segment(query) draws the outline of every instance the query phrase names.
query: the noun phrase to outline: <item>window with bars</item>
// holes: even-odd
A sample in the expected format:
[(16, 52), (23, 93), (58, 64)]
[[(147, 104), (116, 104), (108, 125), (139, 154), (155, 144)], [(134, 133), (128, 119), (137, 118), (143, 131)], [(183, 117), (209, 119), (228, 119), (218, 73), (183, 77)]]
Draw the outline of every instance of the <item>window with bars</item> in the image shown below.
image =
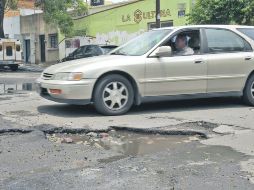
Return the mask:
[(57, 34), (50, 34), (49, 37), (49, 48), (58, 48), (58, 41)]

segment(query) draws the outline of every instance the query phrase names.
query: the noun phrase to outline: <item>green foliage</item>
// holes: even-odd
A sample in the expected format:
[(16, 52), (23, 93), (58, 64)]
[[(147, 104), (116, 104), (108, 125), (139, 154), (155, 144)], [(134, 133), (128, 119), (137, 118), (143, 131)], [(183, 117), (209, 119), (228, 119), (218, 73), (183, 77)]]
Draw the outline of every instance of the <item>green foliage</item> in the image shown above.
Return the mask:
[(83, 0), (41, 0), (36, 2), (36, 6), (38, 6), (42, 8), (44, 12), (44, 19), (46, 23), (56, 25), (60, 30), (60, 32), (67, 36), (72, 36), (74, 31), (73, 30), (73, 22), (72, 17), (80, 16), (86, 14), (87, 10), (87, 7)]
[(85, 36), (87, 33), (87, 29), (84, 29), (80, 30), (75, 30), (71, 33), (72, 34), (66, 37), (80, 36)]
[(5, 7), (5, 12), (6, 12), (11, 9), (12, 10), (18, 9), (17, 8), (17, 6), (18, 0), (3, 0)]
[(19, 0), (0, 0), (0, 38), (4, 38), (5, 37), (4, 32), (3, 26), (4, 14), (5, 13), (9, 10), (12, 9), (16, 9), (17, 7), (17, 1)]
[(249, 24), (253, 25), (254, 23), (254, 1), (252, 0), (245, 0), (244, 3), (245, 1), (245, 6), (242, 7), (242, 15), (243, 17), (241, 18), (241, 14), (239, 18), (242, 20), (243, 25), (244, 24)]
[(244, 24), (249, 25), (253, 24), (254, 14), (254, 1), (252, 0), (196, 0), (196, 3), (193, 8), (191, 12), (188, 16), (189, 23), (194, 24)]

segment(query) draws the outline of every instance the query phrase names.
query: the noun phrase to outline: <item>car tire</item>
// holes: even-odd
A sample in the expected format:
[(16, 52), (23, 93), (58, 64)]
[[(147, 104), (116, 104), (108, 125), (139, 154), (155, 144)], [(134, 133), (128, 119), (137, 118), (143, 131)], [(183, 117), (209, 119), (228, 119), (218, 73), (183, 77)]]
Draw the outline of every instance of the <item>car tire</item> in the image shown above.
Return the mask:
[(112, 116), (116, 115), (120, 115), (124, 114), (129, 111), (129, 110), (132, 106), (134, 101), (134, 93), (133, 88), (129, 80), (122, 76), (118, 74), (113, 74), (104, 77), (98, 81), (97, 85), (96, 83), (93, 99), (95, 108), (98, 112), (104, 115)]
[(17, 71), (18, 69), (18, 65), (13, 65), (9, 67), (11, 68), (10, 69), (13, 71)]
[(243, 93), (243, 100), (247, 105), (254, 106), (254, 75), (252, 75), (248, 80), (245, 86)]

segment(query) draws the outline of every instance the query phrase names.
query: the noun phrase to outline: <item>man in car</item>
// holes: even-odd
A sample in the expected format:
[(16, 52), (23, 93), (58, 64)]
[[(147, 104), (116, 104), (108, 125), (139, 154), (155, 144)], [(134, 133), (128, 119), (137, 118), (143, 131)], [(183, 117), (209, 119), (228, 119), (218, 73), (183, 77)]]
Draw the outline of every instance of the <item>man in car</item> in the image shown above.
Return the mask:
[(194, 53), (193, 49), (189, 47), (188, 47), (187, 43), (188, 45), (188, 41), (186, 36), (181, 34), (179, 34), (176, 39), (176, 47), (177, 51), (176, 51), (175, 55), (180, 56), (193, 55)]

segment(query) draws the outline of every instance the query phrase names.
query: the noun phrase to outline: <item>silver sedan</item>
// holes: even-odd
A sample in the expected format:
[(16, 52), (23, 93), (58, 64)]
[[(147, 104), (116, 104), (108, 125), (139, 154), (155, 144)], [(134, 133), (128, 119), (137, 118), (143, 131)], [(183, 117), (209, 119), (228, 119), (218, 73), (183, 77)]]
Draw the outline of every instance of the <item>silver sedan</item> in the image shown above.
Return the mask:
[(203, 25), (201, 26), (189, 26), (165, 28), (153, 30), (146, 32), (111, 52), (108, 55), (71, 61), (54, 65), (46, 69), (37, 81), (38, 87), (38, 91), (42, 97), (56, 102), (82, 105), (93, 104), (97, 111), (105, 115), (118, 115), (126, 113), (134, 104), (137, 105), (147, 101), (168, 100), (230, 96), (242, 97), (245, 103), (254, 106), (254, 27), (244, 26), (229, 26)]

